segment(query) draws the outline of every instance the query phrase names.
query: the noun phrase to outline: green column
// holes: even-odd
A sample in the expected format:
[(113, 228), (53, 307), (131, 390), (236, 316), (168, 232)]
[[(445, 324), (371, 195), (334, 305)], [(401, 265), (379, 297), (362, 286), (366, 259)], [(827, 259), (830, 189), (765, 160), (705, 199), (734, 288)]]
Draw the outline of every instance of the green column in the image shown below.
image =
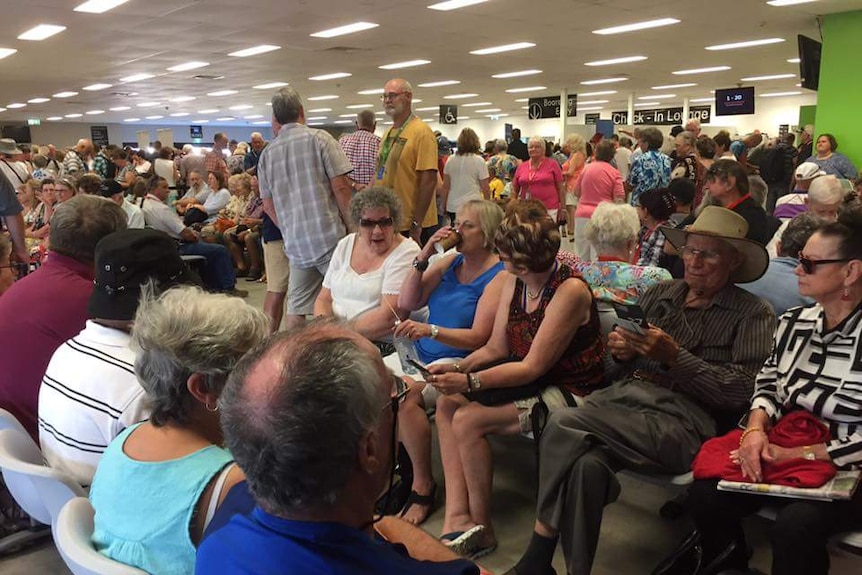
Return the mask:
[(839, 151), (849, 156), (857, 167), (862, 166), (862, 101), (862, 76), (857, 72), (859, 55), (862, 54), (862, 11), (826, 15), (823, 24), (823, 46), (816, 114), (815, 136), (824, 133), (832, 133), (839, 143)]

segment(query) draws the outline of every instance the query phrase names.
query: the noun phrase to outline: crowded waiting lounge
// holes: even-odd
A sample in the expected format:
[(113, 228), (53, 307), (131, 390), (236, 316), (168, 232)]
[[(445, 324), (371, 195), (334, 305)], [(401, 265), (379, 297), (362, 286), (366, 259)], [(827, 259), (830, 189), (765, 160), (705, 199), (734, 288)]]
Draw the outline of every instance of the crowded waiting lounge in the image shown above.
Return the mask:
[(454, 0), (387, 7), (333, 0), (300, 6), (263, 0), (238, 5), (202, 0), (186, 6), (160, 0), (36, 1), (9, 8), (0, 46), (4, 98), (0, 126), (0, 573), (98, 575), (286, 574), (293, 575), (820, 575), (862, 574), (862, 122), (850, 55), (862, 51), (862, 0), (728, 0), (721, 5), (673, 2), (647, 14), (640, 3), (548, 0), (538, 14), (509, 0)]

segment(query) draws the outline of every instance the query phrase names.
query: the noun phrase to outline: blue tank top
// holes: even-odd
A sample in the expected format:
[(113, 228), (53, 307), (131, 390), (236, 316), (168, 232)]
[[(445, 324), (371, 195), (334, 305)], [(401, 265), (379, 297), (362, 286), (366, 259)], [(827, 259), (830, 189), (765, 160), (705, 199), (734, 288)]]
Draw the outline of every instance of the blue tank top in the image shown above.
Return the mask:
[[(429, 314), (428, 323), (447, 328), (466, 329), (472, 326), (478, 302), (488, 284), (504, 267), (503, 263), (499, 262), (484, 272), (469, 284), (460, 284), (455, 272), (456, 268), (462, 264), (464, 257), (459, 253), (450, 266), (444, 273), (440, 283), (430, 296), (428, 302)], [(422, 338), (415, 343), (419, 357), (425, 364), (442, 358), (465, 357), (474, 350), (458, 349), (429, 338)]]
[(229, 452), (217, 446), (210, 446), (178, 459), (159, 462), (134, 461), (123, 452), (124, 442), (140, 423), (126, 429), (110, 443), (98, 465), (89, 496), (95, 510), (93, 542), (97, 551), (112, 559), (159, 575), (193, 575), (196, 551), (190, 535), (190, 527), (200, 497), (213, 478), (233, 459)]

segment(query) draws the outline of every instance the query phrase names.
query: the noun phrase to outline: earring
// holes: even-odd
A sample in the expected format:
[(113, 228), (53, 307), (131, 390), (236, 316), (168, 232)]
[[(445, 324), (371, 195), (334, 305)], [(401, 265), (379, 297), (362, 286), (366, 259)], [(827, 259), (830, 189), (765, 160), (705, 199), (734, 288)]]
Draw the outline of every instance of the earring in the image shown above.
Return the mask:
[(844, 301), (850, 301), (850, 294), (849, 289), (850, 288), (846, 287), (843, 290), (841, 300)]
[(219, 408), (217, 404), (212, 405), (212, 406), (208, 403), (206, 403), (205, 406), (206, 410), (210, 412), (216, 412), (220, 409)]

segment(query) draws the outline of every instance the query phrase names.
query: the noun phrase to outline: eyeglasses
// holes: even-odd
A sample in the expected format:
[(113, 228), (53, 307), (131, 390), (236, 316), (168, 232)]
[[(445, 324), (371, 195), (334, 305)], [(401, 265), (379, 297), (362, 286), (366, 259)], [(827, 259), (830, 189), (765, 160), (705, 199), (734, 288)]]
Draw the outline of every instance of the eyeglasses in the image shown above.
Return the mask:
[(842, 263), (850, 261), (852, 260), (849, 258), (833, 259), (812, 259), (805, 257), (803, 253), (799, 251), (798, 256), (799, 264), (805, 274), (810, 275), (815, 273), (818, 265), (836, 263)]
[(683, 246), (680, 251), (684, 259), (691, 259), (699, 255), (705, 263), (715, 263), (719, 261), (721, 257), (721, 253), (714, 250), (702, 250), (687, 246)]
[(406, 382), (400, 377), (392, 374), (392, 394), (389, 401), (380, 410), (392, 409), (393, 414), (397, 414), (398, 408), (404, 401), (410, 390)]
[(408, 93), (409, 92), (403, 91), (401, 92), (396, 92), (384, 93), (384, 94), (380, 96), (381, 101), (392, 100), (401, 95)]
[(394, 225), (394, 221), (392, 217), (382, 218), (383, 219), (376, 220), (361, 218), (359, 222), (360, 227), (373, 229), (375, 227), (379, 225), (382, 228), (386, 228), (390, 227)]

